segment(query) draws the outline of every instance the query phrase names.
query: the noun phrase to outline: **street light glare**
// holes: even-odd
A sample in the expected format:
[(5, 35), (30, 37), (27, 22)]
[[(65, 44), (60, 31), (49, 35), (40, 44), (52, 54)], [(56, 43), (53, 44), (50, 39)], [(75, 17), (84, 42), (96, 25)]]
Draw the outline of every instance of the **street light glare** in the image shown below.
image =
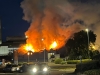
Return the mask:
[(90, 31), (87, 29), (86, 29), (85, 28), (86, 32)]
[(31, 53), (28, 52), (27, 54), (29, 55)]
[(95, 46), (92, 46), (93, 49), (95, 49)]
[(28, 36), (24, 36), (27, 38), (28, 38)]
[(42, 38), (41, 40), (43, 41), (45, 39)]

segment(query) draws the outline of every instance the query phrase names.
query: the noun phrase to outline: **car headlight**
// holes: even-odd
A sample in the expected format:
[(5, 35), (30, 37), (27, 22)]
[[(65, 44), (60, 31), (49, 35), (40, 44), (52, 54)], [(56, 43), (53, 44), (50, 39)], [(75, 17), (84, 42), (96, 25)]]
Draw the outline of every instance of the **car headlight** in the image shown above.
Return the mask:
[(35, 68), (33, 68), (33, 72), (37, 72), (37, 69)]
[(44, 69), (43, 67), (43, 71), (46, 71), (49, 70), (45, 67)]
[(19, 67), (16, 69), (19, 70)]

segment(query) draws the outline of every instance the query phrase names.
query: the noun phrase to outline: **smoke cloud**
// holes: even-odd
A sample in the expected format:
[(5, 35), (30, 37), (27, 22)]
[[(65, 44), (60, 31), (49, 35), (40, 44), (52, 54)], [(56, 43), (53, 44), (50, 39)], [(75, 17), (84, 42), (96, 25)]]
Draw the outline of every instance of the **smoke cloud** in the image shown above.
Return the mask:
[[(23, 0), (25, 1), (21, 2), (21, 7), (23, 10), (24, 15), (23, 19), (26, 20), (31, 23), (29, 28), (25, 33), (28, 37), (27, 43), (28, 42), (29, 42), (35, 46), (35, 49), (40, 49), (41, 47), (41, 45), (45, 45), (45, 48), (48, 49), (49, 49), (49, 45), (55, 40), (59, 44), (58, 48), (62, 47), (65, 43), (74, 33), (86, 28), (90, 28), (89, 29), (94, 31), (97, 36), (97, 41), (98, 45), (100, 41), (99, 39), (100, 35), (99, 36), (100, 20), (100, 11), (99, 9), (100, 5), (100, 1), (98, 0)], [(42, 42), (41, 44), (41, 40), (39, 40), (43, 38), (44, 38), (43, 44)]]

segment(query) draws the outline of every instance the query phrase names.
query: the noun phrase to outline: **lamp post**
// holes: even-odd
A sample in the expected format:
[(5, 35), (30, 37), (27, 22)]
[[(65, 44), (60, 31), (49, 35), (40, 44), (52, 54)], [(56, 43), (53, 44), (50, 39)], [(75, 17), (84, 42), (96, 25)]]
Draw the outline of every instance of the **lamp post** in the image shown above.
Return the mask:
[(90, 56), (89, 47), (89, 29), (86, 29), (88, 41), (88, 54), (90, 60)]
[(30, 57), (29, 56), (32, 55), (32, 51), (28, 51), (27, 55), (28, 55), (28, 64), (29, 62), (30, 58), (29, 60)]
[(45, 48), (44, 50), (44, 63), (45, 61)]
[[(44, 63), (45, 61), (45, 47), (44, 49)], [(43, 37), (41, 40), (44, 41)]]
[(27, 53), (28, 57), (28, 64), (29, 62), (29, 53)]

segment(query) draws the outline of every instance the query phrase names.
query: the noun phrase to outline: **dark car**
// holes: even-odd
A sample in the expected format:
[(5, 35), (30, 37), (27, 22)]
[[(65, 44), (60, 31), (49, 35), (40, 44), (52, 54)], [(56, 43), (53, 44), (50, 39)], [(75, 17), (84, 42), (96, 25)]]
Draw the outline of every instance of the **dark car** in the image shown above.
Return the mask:
[(7, 66), (3, 68), (3, 72), (17, 72), (19, 69), (18, 65), (7, 64), (9, 65), (5, 65)]
[(49, 75), (50, 73), (50, 68), (47, 64), (41, 63), (36, 63), (36, 64), (32, 66), (29, 68), (29, 72), (32, 74), (45, 74)]
[(13, 65), (7, 65), (5, 66), (7, 67), (3, 68), (3, 72), (11, 72), (12, 66)]
[(19, 71), (20, 73), (27, 72), (29, 67), (29, 65), (28, 64), (24, 64), (20, 67)]

